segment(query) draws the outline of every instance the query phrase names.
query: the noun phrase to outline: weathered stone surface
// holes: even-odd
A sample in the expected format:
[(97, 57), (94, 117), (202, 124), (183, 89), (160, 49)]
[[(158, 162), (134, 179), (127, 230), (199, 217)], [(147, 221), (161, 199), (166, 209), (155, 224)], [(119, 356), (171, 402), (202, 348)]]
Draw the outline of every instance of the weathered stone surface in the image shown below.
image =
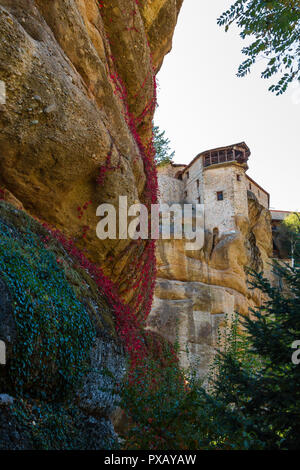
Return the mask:
[(0, 394), (0, 405), (1, 407), (6, 406), (12, 405), (14, 401), (14, 398), (7, 394)]
[(91, 352), (91, 370), (84, 379), (83, 385), (78, 394), (78, 401), (80, 408), (88, 414), (95, 416), (99, 416), (110, 417), (115, 410), (118, 404), (118, 397), (113, 393), (116, 383), (121, 383), (125, 370), (125, 360), (124, 353), (120, 345), (112, 342), (108, 343), (98, 338)]
[[(128, 109), (135, 120), (142, 143), (146, 145), (151, 134), (153, 107), (144, 116), (143, 112), (155, 96), (153, 74), (160, 68), (164, 55), (170, 50), (173, 32), (182, 0), (157, 0), (153, 1), (109, 0), (100, 9), (98, 0), (53, 0), (49, 3), (42, 0), (0, 0), (0, 15), (1, 46), (0, 53), (0, 79), (6, 83), (7, 101), (0, 114), (0, 185), (12, 192), (30, 213), (62, 230), (86, 248), (91, 258), (99, 263), (113, 280), (118, 281), (126, 276), (128, 254), (124, 250), (130, 241), (99, 241), (96, 236), (96, 208), (102, 201), (118, 205), (118, 195), (127, 196), (129, 204), (144, 199), (145, 177), (144, 166), (139, 147), (126, 121), (127, 106), (120, 92), (120, 82), (115, 80), (118, 75), (126, 90)], [(101, 165), (105, 164), (110, 151), (111, 155), (110, 167), (115, 169), (106, 172), (104, 184), (98, 186), (96, 181)], [(81, 220), (76, 209), (88, 201), (92, 201)], [(81, 240), (84, 225), (90, 227), (85, 240)], [(136, 254), (134, 250), (129, 254), (133, 258)]]
[(255, 197), (249, 196), (249, 217), (236, 216), (235, 221), (237, 229), (233, 232), (214, 237), (210, 231), (206, 231), (204, 248), (200, 251), (185, 251), (186, 240), (159, 240), (157, 248), (157, 257), (158, 275), (153, 306), (146, 326), (174, 343), (177, 333), (180, 345), (182, 366), (186, 367), (191, 363), (202, 377), (206, 374), (216, 347), (218, 328), (224, 325), (225, 316), (230, 320), (236, 311), (246, 315), (250, 307), (261, 304), (260, 292), (249, 290), (245, 268), (262, 269), (270, 276), (272, 248), (272, 237), (269, 211), (259, 204)]

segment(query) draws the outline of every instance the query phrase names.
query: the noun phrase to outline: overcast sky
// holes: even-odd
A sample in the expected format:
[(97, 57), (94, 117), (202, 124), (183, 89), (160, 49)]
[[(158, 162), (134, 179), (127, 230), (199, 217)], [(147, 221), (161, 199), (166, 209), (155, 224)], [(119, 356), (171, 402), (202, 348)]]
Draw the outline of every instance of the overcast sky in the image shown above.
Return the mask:
[(271, 194), (271, 208), (287, 210), (300, 210), (300, 88), (293, 87), (282, 96), (278, 97), (268, 91), (268, 82), (260, 78), (261, 63), (247, 78), (237, 78), (235, 73), (244, 56), (240, 53), (244, 43), (238, 35), (237, 28), (226, 33), (216, 23), (217, 18), (234, 0), (184, 0), (174, 38), (172, 52), (166, 57), (158, 77), (159, 86), (158, 99), (158, 107), (155, 118), (155, 124), (165, 131), (176, 154), (174, 161), (178, 163), (189, 163), (196, 154), (208, 149), (239, 142), (245, 141), (251, 150), (248, 174)]

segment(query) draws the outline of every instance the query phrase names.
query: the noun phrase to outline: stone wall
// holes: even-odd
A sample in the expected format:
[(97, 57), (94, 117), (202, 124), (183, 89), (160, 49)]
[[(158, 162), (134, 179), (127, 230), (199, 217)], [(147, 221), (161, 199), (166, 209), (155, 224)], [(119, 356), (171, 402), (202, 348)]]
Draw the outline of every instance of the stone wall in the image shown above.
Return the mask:
[[(186, 188), (187, 194), (186, 201), (190, 203), (199, 203), (198, 197), (203, 204), (204, 200), (204, 188), (203, 165), (203, 158), (198, 158), (193, 165), (192, 164), (184, 174), (183, 178), (186, 184)], [(187, 172), (188, 170), (189, 177), (187, 177)], [(196, 182), (199, 181), (199, 183)]]
[[(205, 215), (205, 225), (208, 230), (218, 229), (219, 233), (223, 233), (236, 230), (235, 216), (238, 215), (248, 217), (248, 210), (247, 193), (245, 185), (245, 175), (244, 169), (241, 165), (234, 163), (228, 164), (218, 165), (209, 167), (204, 170), (204, 193)], [(223, 200), (217, 200), (217, 192), (223, 192)], [(241, 181), (237, 181), (237, 175), (241, 177)]]
[(159, 174), (158, 178), (159, 190), (159, 200), (163, 203), (181, 203), (184, 198), (184, 182), (164, 174)]
[(266, 208), (269, 209), (269, 197), (268, 193), (264, 190), (247, 175), (246, 176), (246, 184), (247, 190), (251, 191), (255, 196), (261, 205)]
[(185, 165), (175, 164), (173, 164), (172, 162), (167, 164), (162, 164), (157, 167), (157, 170), (158, 176), (165, 175), (175, 178), (177, 174), (185, 168)]

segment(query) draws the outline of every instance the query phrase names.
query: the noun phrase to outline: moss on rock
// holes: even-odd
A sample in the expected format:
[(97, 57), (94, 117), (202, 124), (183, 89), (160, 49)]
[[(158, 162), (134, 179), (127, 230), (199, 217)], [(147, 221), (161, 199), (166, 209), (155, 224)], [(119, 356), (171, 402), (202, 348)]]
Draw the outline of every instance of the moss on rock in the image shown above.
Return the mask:
[(51, 234), (43, 225), (4, 201), (0, 201), (0, 339), (7, 344), (7, 365), (0, 365), (0, 393), (8, 393), (15, 398), (13, 404), (0, 409), (0, 449), (90, 449), (113, 448), (117, 447), (117, 438), (110, 420), (110, 414), (115, 406), (115, 398), (112, 384), (108, 382), (103, 371), (108, 367), (113, 375), (120, 380), (124, 370), (124, 354), (116, 335), (113, 312), (104, 295), (91, 277)]

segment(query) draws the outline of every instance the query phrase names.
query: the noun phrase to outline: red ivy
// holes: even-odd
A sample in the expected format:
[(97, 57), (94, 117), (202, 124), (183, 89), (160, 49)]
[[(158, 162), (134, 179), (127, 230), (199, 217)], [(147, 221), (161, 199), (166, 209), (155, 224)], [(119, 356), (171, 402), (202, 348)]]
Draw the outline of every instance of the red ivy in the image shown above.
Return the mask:
[[(108, 278), (104, 275), (100, 267), (92, 263), (75, 245), (73, 241), (68, 239), (59, 231), (46, 226), (52, 236), (57, 239), (82, 268), (86, 270), (95, 281), (100, 290), (104, 293), (114, 311), (116, 319), (116, 328), (125, 348), (131, 359), (131, 367), (135, 368), (136, 363), (143, 359), (147, 353), (147, 349), (143, 327), (151, 308), (154, 291), (156, 274), (155, 241), (151, 240), (145, 241), (138, 240), (133, 242), (133, 248), (141, 254), (129, 263), (126, 280), (127, 288), (121, 294), (134, 290), (135, 296), (132, 306), (127, 305), (121, 300), (118, 287)], [(129, 109), (127, 91), (125, 86), (115, 70), (110, 76), (115, 94), (124, 104), (124, 117), (130, 131), (136, 143), (143, 162), (146, 175), (145, 202), (149, 210), (152, 204), (157, 204), (158, 194), (158, 187), (156, 169), (154, 160), (155, 152), (153, 141), (153, 131), (151, 140), (144, 146), (138, 131), (146, 117), (153, 114), (156, 104), (156, 80), (154, 68), (151, 63), (151, 72), (145, 79), (135, 97), (142, 93), (148, 80), (153, 80), (153, 96), (141, 114), (135, 118)], [(96, 180), (99, 185), (103, 185), (107, 171), (115, 171), (120, 168), (120, 162), (114, 168), (111, 163), (112, 153), (112, 147), (106, 158), (105, 164), (101, 166)], [(91, 200), (82, 207), (78, 207), (78, 218), (81, 219)], [(104, 0), (99, 1), (99, 9), (105, 8)], [(85, 226), (82, 231), (84, 239), (89, 227)], [(111, 62), (115, 63), (115, 58), (111, 56)], [(134, 0), (137, 6), (139, 4), (138, 0)], [(46, 236), (44, 243), (48, 241)], [(143, 312), (142, 316), (138, 312)], [(132, 15), (134, 21), (135, 15)]]

